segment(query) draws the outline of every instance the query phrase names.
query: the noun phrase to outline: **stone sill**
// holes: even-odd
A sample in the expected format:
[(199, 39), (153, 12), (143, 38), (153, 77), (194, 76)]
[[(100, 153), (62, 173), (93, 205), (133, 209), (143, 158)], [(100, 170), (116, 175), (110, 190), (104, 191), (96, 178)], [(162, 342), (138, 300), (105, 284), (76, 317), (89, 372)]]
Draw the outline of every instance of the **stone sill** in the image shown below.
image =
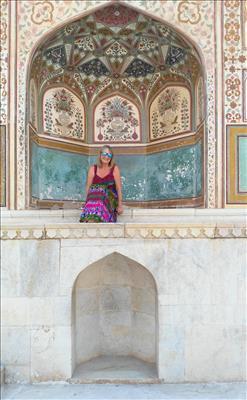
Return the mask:
[(2, 221), (1, 238), (6, 240), (9, 239), (21, 240), (30, 239), (75, 239), (98, 238), (118, 238), (159, 239), (223, 238), (243, 238), (247, 236), (246, 229), (247, 209), (147, 209), (130, 209), (125, 208), (124, 215), (119, 217), (118, 223), (112, 224), (107, 223), (103, 224), (80, 224), (78, 221), (80, 210), (46, 210), (2, 211)]
[[(179, 220), (182, 218), (187, 220), (192, 218), (215, 219), (227, 219), (231, 218), (238, 219), (242, 219), (242, 222), (246, 221), (247, 215), (247, 208), (229, 209), (206, 209), (190, 208), (156, 209), (134, 208), (124, 206), (124, 214), (118, 217), (118, 223), (133, 222), (141, 222), (157, 220), (158, 221), (162, 220), (167, 221), (172, 218)], [(53, 209), (49, 210), (45, 209), (32, 209), (30, 210), (1, 210), (1, 216), (3, 220), (13, 221), (13, 219), (23, 220), (28, 218), (28, 220), (35, 219), (35, 220), (46, 219), (53, 220), (55, 219), (59, 222), (78, 222), (80, 213), (80, 209), (58, 209), (60, 210)]]

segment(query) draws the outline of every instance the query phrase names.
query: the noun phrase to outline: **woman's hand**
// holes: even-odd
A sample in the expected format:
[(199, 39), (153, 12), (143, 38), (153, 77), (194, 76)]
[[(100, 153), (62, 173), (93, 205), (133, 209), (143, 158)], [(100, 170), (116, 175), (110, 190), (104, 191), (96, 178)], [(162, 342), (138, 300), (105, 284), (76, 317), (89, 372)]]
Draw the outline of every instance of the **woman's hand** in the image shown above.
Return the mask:
[(123, 212), (123, 208), (122, 204), (119, 204), (117, 208), (117, 212), (118, 214), (122, 214)]

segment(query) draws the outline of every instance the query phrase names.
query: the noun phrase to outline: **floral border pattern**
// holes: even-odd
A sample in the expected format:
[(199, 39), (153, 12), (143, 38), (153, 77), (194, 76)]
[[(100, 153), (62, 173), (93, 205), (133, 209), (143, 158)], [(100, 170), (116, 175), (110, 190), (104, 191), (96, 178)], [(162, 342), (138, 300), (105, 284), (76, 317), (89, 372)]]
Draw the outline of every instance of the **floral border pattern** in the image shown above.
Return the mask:
[[(70, 0), (68, 8), (68, 1), (64, 0), (57, 1), (55, 0), (45, 1), (23, 0), (18, 2), (17, 12), (19, 19), (19, 24), (17, 28), (19, 33), (17, 46), (18, 50), (17, 59), (18, 76), (17, 79), (17, 102), (18, 106), (17, 117), (17, 209), (25, 209), (25, 195), (26, 149), (27, 144), (25, 128), (26, 80), (29, 58), (29, 56), (35, 45), (41, 38), (55, 27), (72, 18), (92, 9), (97, 6), (109, 3), (109, 1), (93, 0)], [(179, 1), (175, 0), (165, 1), (135, 0), (135, 7), (154, 16), (162, 19), (167, 22), (173, 21), (176, 26), (197, 44), (203, 54), (207, 75), (214, 76), (214, 29), (213, 25), (214, 17), (214, 4), (211, 0), (197, 1), (187, 1), (189, 8), (184, 6), (185, 1)], [(208, 123), (208, 147), (210, 156), (208, 160), (208, 207), (215, 208), (215, 135), (214, 128), (215, 120), (214, 115), (215, 101), (214, 92), (214, 78), (211, 78), (212, 82), (208, 83), (212, 94), (208, 106), (210, 117)], [(126, 4), (134, 5), (132, 0), (125, 0)]]
[[(228, 132), (228, 128), (230, 124), (233, 126), (242, 122), (246, 121), (245, 112), (244, 107), (245, 109), (246, 96), (245, 92), (244, 71), (247, 59), (246, 49), (243, 45), (244, 37), (243, 38), (245, 21), (243, 17), (243, 4), (241, 0), (225, 0), (223, 3), (223, 56), (224, 82), (223, 107), (225, 143), (227, 142)], [(225, 190), (225, 200), (226, 204), (233, 204), (229, 199), (231, 195), (231, 189), (227, 178), (224, 190)], [(229, 170), (235, 169), (236, 164), (231, 162), (231, 159), (226, 152), (226, 178), (229, 174)], [(235, 204), (241, 204), (241, 200), (237, 198)]]
[(223, 33), (224, 37), (224, 94), (225, 101), (224, 103), (225, 117), (225, 124), (239, 123), (243, 120), (242, 109), (242, 100), (241, 96), (242, 86), (242, 70), (247, 60), (246, 53), (242, 50), (241, 41), (241, 4), (240, 0), (227, 0), (223, 2), (224, 24), (224, 29)]
[(8, 118), (8, 29), (9, 25), (8, 4), (6, 0), (0, 2), (0, 13), (1, 17), (0, 22), (0, 50), (1, 48), (0, 55), (1, 70), (0, 79), (0, 101), (1, 105), (0, 122), (1, 125), (7, 124)]

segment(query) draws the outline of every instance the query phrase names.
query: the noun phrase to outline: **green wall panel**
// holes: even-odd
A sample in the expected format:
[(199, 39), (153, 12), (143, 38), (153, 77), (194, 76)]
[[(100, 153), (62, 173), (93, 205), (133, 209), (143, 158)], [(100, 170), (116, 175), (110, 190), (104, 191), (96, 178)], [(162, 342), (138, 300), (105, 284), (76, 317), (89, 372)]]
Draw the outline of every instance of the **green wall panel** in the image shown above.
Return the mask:
[[(37, 147), (34, 143), (32, 152), (33, 156), (32, 169), (32, 187), (34, 188), (33, 195), (39, 199), (64, 200), (81, 200), (85, 186), (88, 167), (88, 156), (80, 155), (62, 151), (49, 149), (41, 147)], [(34, 169), (34, 165), (37, 170), (36, 172)]]
[[(201, 194), (202, 186), (202, 180), (201, 143), (195, 145), (148, 155), (118, 155), (115, 159), (121, 170), (123, 189), (123, 200), (139, 201), (177, 199), (197, 196)], [(85, 187), (88, 167), (96, 162), (96, 157), (82, 155), (39, 147), (33, 143), (32, 150), (32, 195), (40, 199), (61, 200), (84, 200)]]
[(238, 138), (239, 142), (239, 191), (242, 192), (247, 192), (247, 137), (241, 137), (241, 136)]

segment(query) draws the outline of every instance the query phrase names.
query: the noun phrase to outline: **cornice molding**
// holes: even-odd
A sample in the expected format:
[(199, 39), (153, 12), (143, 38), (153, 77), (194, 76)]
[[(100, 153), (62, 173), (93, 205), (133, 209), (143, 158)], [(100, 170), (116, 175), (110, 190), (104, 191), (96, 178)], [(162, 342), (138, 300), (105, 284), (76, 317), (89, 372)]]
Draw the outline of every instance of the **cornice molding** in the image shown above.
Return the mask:
[(165, 239), (223, 239), (246, 238), (247, 234), (246, 224), (206, 224), (202, 223), (198, 224), (189, 223), (185, 224), (173, 223), (128, 223), (106, 224), (93, 224), (65, 223), (58, 224), (24, 225), (3, 225), (1, 232), (1, 240), (34, 240), (65, 239), (88, 239), (97, 238), (104, 239), (108, 238), (117, 239), (133, 239), (150, 240)]

